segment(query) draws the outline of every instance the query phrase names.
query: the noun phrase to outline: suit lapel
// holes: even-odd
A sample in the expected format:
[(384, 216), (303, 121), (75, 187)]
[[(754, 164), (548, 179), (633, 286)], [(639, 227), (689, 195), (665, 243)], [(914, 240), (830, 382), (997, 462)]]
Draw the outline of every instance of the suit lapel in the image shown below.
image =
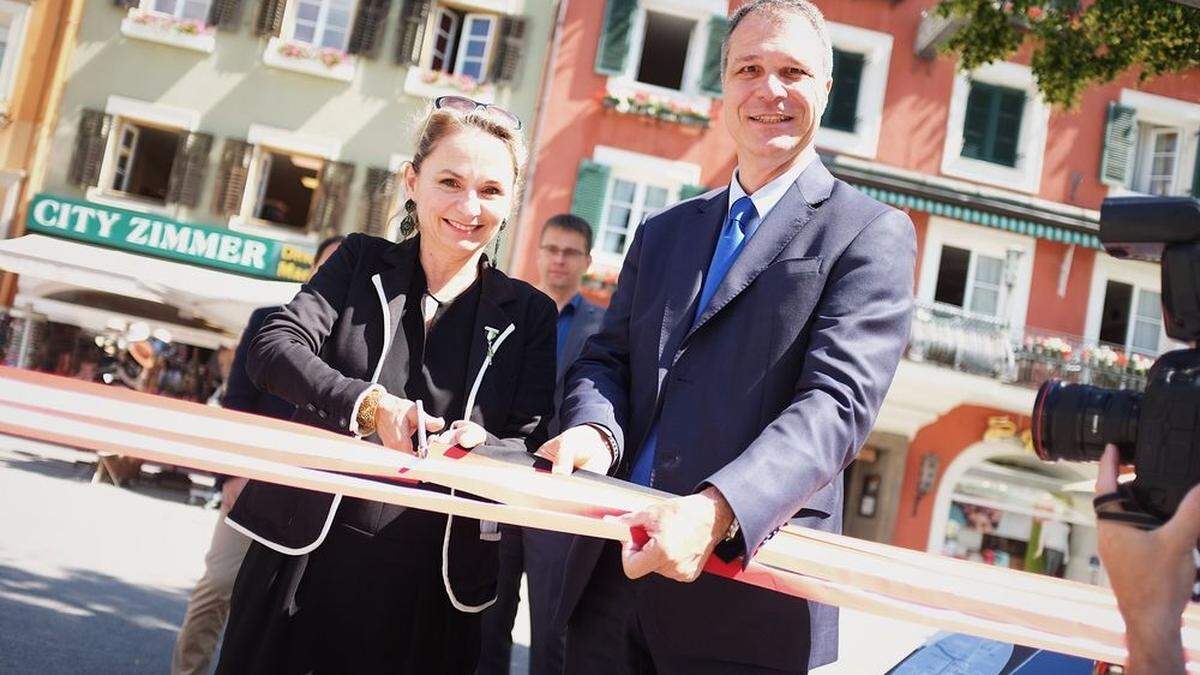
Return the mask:
[(400, 353), (407, 353), (406, 342), (401, 323), (401, 317), (406, 304), (407, 298), (417, 261), (418, 244), (415, 238), (397, 244), (387, 250), (381, 258), (381, 265), (376, 275), (375, 286), (378, 294), (385, 329), (383, 351), (377, 362), (375, 378), (377, 380), (384, 361), (397, 346), (401, 349)]
[[(503, 332), (513, 321), (506, 310), (506, 306), (515, 300), (515, 295), (511, 287), (511, 281), (489, 265), (484, 265), (481, 271), (482, 285), (479, 303), (472, 332), (466, 382), (464, 391), (470, 391), (487, 355), (489, 329), (495, 329), (496, 334)], [(479, 397), (469, 415), (469, 419), (483, 425), (484, 421), (481, 411), (482, 399), (487, 388), (481, 385)], [(508, 349), (514, 349), (513, 344), (521, 338), (510, 336), (505, 343)]]
[(753, 235), (747, 242), (721, 282), (706, 309), (687, 333), (685, 340), (710, 320), (751, 284), (777, 257), (811, 219), (818, 205), (828, 197), (832, 190), (833, 178), (818, 159), (802, 172), (795, 182), (761, 222)]
[(676, 242), (676, 254), (670, 257), (671, 263), (667, 278), (667, 297), (663, 312), (659, 343), (659, 381), (660, 389), (662, 379), (694, 315), (694, 306), (702, 288), (704, 274), (708, 266), (728, 208), (728, 189), (724, 189), (706, 200), (699, 200), (694, 203), (697, 210), (695, 214), (685, 214), (681, 218), (695, 218), (694, 225), (689, 228), (689, 236), (679, 237)]

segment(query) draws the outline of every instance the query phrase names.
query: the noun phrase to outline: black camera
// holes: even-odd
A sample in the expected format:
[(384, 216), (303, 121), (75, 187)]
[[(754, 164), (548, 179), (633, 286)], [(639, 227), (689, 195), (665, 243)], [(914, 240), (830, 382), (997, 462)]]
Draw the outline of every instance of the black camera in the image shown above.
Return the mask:
[(1097, 461), (1109, 442), (1120, 448), (1121, 462), (1135, 465), (1136, 475), (1129, 488), (1140, 509), (1161, 522), (1169, 519), (1191, 487), (1200, 484), (1200, 349), (1195, 348), (1200, 338), (1200, 200), (1184, 197), (1127, 197), (1106, 199), (1101, 210), (1099, 238), (1110, 256), (1161, 262), (1162, 310), (1167, 336), (1193, 346), (1161, 355), (1148, 370), (1144, 393), (1053, 381), (1044, 382), (1037, 395), (1032, 416), (1033, 446), (1042, 460)]

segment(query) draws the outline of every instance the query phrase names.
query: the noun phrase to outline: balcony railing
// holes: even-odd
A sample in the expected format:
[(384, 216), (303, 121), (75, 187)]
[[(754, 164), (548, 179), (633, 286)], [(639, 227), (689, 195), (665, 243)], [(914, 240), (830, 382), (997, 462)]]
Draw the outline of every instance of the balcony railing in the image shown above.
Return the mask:
[(1141, 389), (1145, 387), (1146, 373), (1153, 361), (1152, 356), (1127, 352), (1124, 347), (1068, 335), (1030, 328), (1018, 334), (1007, 323), (988, 316), (974, 314), (955, 306), (938, 303), (918, 303), (915, 309), (911, 335), (906, 355), (910, 360), (941, 365), (960, 371), (994, 378), (1009, 383), (1036, 388), (1049, 379), (1120, 389)]

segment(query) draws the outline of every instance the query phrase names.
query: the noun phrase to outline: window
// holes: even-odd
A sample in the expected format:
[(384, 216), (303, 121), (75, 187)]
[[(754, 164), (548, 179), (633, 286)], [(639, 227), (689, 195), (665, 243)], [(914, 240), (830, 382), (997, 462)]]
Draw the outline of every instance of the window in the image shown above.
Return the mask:
[(11, 0), (0, 0), (0, 105), (12, 96), (25, 28), (29, 5)]
[(1200, 195), (1200, 104), (1126, 89), (1122, 91), (1120, 100), (1110, 102), (1106, 114), (1104, 140), (1100, 171), (1101, 182), (1114, 188), (1110, 196), (1120, 196), (1129, 192), (1165, 196)]
[(1106, 286), (1100, 325), (1099, 341), (1120, 346), (1128, 351), (1156, 357), (1160, 351), (1161, 315), (1161, 295), (1157, 292), (1139, 288), (1124, 282), (1108, 280)]
[(167, 201), (169, 179), (179, 146), (180, 130), (162, 128), (130, 120), (118, 120), (116, 142), (113, 150), (111, 179), (105, 187), (109, 190), (162, 203)]
[(697, 25), (696, 20), (661, 12), (647, 11), (645, 15), (645, 26), (640, 59), (635, 78), (639, 82), (676, 90), (682, 90), (691, 39)]
[(962, 156), (1012, 167), (1016, 166), (1021, 123), (1025, 104), (1025, 93), (1020, 90), (976, 82), (972, 82), (963, 127)]
[(953, 85), (941, 169), (945, 175), (1023, 192), (1036, 194), (1040, 189), (1050, 109), (1041, 98), (1029, 66), (999, 62), (980, 67), (969, 74), (958, 74)]
[(599, 231), (598, 244), (601, 252), (623, 256), (631, 243), (633, 231), (644, 216), (664, 207), (669, 202), (669, 193), (666, 188), (613, 177), (608, 192), (608, 197)]
[(1181, 134), (1179, 128), (1163, 127), (1141, 123), (1139, 148), (1144, 149), (1138, 154), (1133, 190), (1150, 194), (1166, 196), (1175, 194), (1175, 184), (1178, 170), (1181, 147)]
[(889, 34), (835, 22), (827, 22), (833, 49), (832, 84), (827, 105), (816, 133), (816, 145), (822, 149), (872, 159), (877, 155), (878, 143), (882, 125), (884, 96), (886, 92), (893, 37)]
[(353, 19), (355, 0), (299, 0), (296, 5), (292, 39), (296, 41), (319, 47), (343, 50), (347, 48), (351, 24)]
[(857, 125), (859, 96), (865, 59), (863, 54), (849, 52), (834, 48), (833, 54), (832, 74), (833, 84), (826, 109), (821, 121), (822, 127), (853, 133)]
[(307, 229), (314, 197), (320, 184), (320, 177), (325, 161), (320, 158), (260, 147), (254, 158), (254, 175), (257, 181), (253, 193), (255, 197), (250, 207), (250, 215), (254, 218), (273, 224), (303, 230)]
[(933, 301), (962, 308), (974, 313), (999, 318), (1004, 259), (975, 253), (969, 250), (947, 245), (942, 248)]
[(446, 6), (438, 6), (432, 13), (427, 68), (434, 71), (466, 76), (478, 81), (487, 80), (499, 19), (497, 15), (485, 13), (469, 13)]
[(163, 14), (182, 21), (197, 21), (203, 23), (208, 23), (211, 0), (143, 0), (143, 9), (148, 9), (157, 13)]

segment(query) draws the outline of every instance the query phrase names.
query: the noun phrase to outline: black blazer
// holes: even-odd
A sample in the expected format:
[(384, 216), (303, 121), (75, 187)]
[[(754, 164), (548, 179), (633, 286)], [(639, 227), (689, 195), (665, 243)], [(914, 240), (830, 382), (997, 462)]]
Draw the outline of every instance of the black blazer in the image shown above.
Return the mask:
[[(407, 350), (391, 342), (404, 339), (400, 318), (417, 260), (418, 238), (399, 243), (352, 233), (290, 303), (271, 315), (251, 344), (247, 372), (258, 387), (298, 406), (292, 420), (350, 435), (353, 413), (360, 398), (386, 368), (408, 373)], [(488, 445), (532, 452), (546, 440), (546, 427), (553, 410), (555, 375), (555, 306), (551, 300), (528, 284), (511, 278), (485, 265), (468, 369), (472, 382), (487, 355), (486, 328), (516, 329), (496, 351), (469, 417), (489, 431)], [(341, 496), (252, 481), (244, 490), (228, 518), (232, 526), (274, 550), (295, 556), (315, 550), (329, 530)], [(488, 552), (480, 550), (479, 526), (472, 521), (453, 519), (450, 551), (470, 550), (467, 556), (456, 556), (463, 566), (449, 565), (449, 576), (464, 603), (470, 604), (489, 593), (485, 579), (479, 579), (475, 559)], [(460, 583), (479, 592), (461, 591)], [(494, 559), (487, 564), (494, 579)]]

